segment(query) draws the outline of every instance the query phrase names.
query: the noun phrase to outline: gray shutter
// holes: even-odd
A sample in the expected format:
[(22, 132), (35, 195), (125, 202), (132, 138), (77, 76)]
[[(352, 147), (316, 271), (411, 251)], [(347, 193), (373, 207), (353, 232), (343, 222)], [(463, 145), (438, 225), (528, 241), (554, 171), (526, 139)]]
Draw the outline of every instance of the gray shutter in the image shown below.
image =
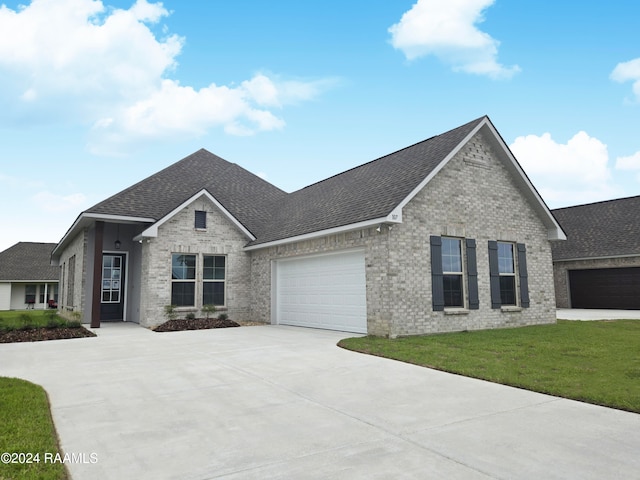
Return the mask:
[(444, 311), (444, 296), (443, 281), (442, 258), (442, 241), (440, 236), (430, 236), (430, 243), (432, 290), (432, 303), (434, 311)]
[(528, 279), (526, 257), (526, 246), (523, 244), (517, 244), (518, 258), (518, 269), (520, 289), (520, 302), (522, 307), (527, 308), (530, 306), (529, 294), (528, 289)]
[(496, 309), (501, 307), (500, 282), (499, 278), (498, 255), (498, 248), (497, 241), (488, 241), (488, 248), (489, 259), (490, 279), (491, 303), (491, 308)]
[(468, 291), (468, 295), (469, 309), (479, 309), (478, 277), (477, 271), (476, 250), (476, 241), (473, 239), (466, 239), (466, 257), (467, 269)]

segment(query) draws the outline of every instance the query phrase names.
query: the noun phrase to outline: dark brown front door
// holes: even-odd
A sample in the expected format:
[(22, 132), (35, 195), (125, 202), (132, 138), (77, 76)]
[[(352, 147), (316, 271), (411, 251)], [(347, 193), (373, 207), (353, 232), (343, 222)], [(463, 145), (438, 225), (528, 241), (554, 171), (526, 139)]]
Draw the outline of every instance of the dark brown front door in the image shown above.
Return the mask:
[(102, 257), (102, 273), (101, 296), (100, 321), (120, 321), (124, 320), (125, 285), (125, 276), (126, 254), (122, 254), (104, 253)]
[(579, 270), (569, 271), (569, 278), (572, 308), (622, 309), (640, 309), (640, 268), (636, 267), (618, 268)]

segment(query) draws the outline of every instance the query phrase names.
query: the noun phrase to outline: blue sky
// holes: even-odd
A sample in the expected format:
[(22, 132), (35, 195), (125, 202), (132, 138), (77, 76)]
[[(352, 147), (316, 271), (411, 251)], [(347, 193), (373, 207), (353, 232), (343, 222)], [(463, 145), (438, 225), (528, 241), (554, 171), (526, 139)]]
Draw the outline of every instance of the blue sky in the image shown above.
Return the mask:
[(487, 113), (551, 208), (640, 194), (640, 4), (626, 0), (570, 2), (497, 0), (339, 1), (320, 2), (240, 0), (232, 2), (37, 0), (26, 3), (7, 1), (0, 8), (0, 211), (2, 218), (0, 251), (19, 241), (57, 242), (81, 211), (203, 147), (262, 176), (285, 191), (292, 191), (450, 129)]

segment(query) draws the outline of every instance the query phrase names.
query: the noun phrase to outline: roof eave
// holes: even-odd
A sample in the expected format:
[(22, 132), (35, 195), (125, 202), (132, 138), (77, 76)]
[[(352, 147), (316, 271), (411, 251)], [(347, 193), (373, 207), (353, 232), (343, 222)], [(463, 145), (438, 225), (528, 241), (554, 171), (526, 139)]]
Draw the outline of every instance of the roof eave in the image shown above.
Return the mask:
[(339, 234), (371, 227), (378, 225), (387, 224), (389, 225), (402, 223), (402, 219), (394, 211), (386, 216), (363, 221), (332, 228), (325, 229), (294, 236), (244, 247), (244, 251), (251, 251), (302, 241), (323, 237), (329, 235)]
[(118, 215), (114, 215), (86, 212), (82, 212), (77, 218), (60, 241), (52, 251), (51, 256), (52, 259), (57, 259), (68, 242), (72, 238), (77, 234), (80, 229), (90, 225), (96, 221), (104, 221), (112, 223), (152, 223), (156, 220), (152, 218)]

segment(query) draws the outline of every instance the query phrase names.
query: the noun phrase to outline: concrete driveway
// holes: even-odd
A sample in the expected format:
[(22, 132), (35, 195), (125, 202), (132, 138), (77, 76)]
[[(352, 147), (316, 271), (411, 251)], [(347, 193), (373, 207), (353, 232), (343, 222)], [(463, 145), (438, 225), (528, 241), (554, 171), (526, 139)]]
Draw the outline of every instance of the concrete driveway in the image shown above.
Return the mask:
[(21, 377), (42, 385), (49, 393), (55, 422), (63, 449), (86, 462), (68, 465), (74, 479), (366, 479), (488, 479), (565, 479), (638, 478), (640, 467), (640, 415), (574, 402), (347, 351), (334, 346), (343, 333), (290, 327), (264, 326), (158, 334), (128, 323), (99, 328), (97, 338), (0, 345), (0, 375)]

